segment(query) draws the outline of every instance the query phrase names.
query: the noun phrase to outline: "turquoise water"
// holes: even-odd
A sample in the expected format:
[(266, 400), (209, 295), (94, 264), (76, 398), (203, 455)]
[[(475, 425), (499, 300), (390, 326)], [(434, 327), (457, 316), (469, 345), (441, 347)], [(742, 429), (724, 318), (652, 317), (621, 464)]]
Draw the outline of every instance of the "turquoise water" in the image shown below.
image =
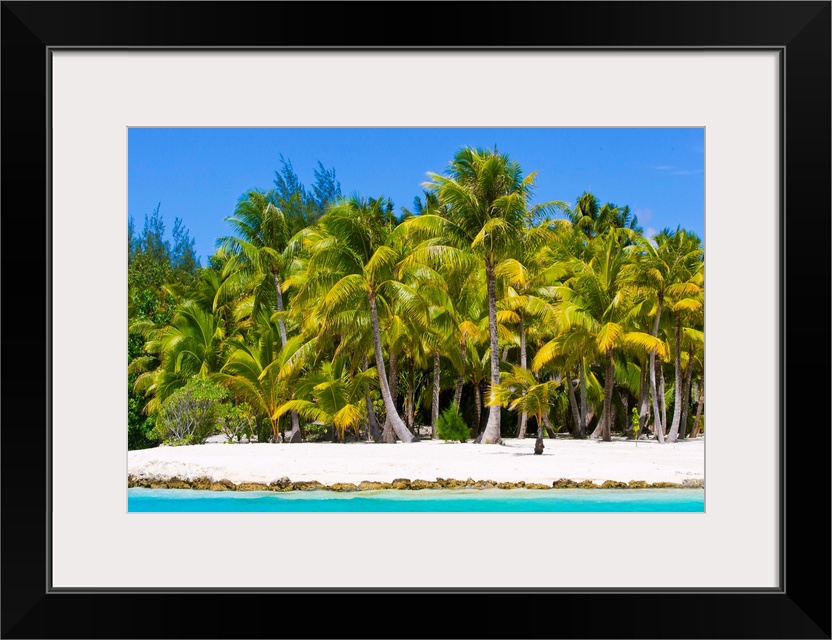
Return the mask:
[(390, 490), (343, 493), (328, 491), (260, 492), (221, 492), (194, 490), (128, 488), (128, 512), (704, 512), (704, 489), (649, 489), (627, 490), (603, 489), (534, 490), (520, 489), (505, 490), (495, 489), (398, 491)]

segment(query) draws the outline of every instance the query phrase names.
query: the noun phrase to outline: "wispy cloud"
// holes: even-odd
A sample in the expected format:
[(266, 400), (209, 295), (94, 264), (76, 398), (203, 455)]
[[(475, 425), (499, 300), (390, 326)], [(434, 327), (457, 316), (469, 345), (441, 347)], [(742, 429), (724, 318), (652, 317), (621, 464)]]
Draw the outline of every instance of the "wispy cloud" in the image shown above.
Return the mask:
[(670, 175), (683, 176), (703, 174), (703, 170), (698, 170), (686, 169), (670, 165), (659, 165), (654, 167), (654, 169), (664, 172)]

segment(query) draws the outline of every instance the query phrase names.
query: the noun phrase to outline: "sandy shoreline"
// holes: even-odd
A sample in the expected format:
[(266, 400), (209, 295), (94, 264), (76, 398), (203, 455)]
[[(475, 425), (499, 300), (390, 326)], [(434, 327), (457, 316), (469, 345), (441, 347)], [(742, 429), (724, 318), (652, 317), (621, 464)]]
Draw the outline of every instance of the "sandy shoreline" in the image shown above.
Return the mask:
[(543, 455), (533, 455), (534, 438), (524, 440), (508, 439), (504, 445), (479, 445), (426, 440), (411, 444), (380, 445), (361, 442), (346, 444), (322, 443), (278, 444), (227, 444), (213, 443), (193, 446), (165, 447), (128, 452), (128, 479), (131, 484), (146, 484), (149, 480), (162, 481), (177, 478), (187, 481), (206, 478), (215, 483), (225, 479), (236, 486), (247, 483), (268, 484), (288, 479), (293, 483), (318, 482), (324, 485), (369, 482), (389, 483), (396, 479), (435, 481), (439, 478), (510, 483), (524, 482), (551, 486), (559, 479), (600, 484), (606, 481), (687, 484), (704, 480), (704, 438), (664, 444), (643, 440), (638, 443), (621, 439), (606, 443), (596, 440), (546, 439)]

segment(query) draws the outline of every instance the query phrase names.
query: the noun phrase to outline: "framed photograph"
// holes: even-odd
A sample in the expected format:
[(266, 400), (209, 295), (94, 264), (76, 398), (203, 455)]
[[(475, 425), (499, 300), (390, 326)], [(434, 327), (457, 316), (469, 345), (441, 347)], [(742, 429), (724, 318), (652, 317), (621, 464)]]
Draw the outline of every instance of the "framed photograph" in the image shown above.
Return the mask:
[[(378, 606), (411, 607), (406, 635), (629, 637), (830, 637), (829, 491), (830, 435), (821, 407), (828, 391), (827, 330), (803, 328), (811, 303), (808, 281), (829, 292), (830, 128), (830, 2), (660, 3), (489, 3), (480, 5), (401, 3), (411, 19), (396, 18), (395, 5), (271, 3), (2, 3), (3, 90), (4, 373), (2, 599), (2, 637), (248, 637), (282, 635), (386, 637), (400, 633), (368, 624)], [(705, 311), (708, 438), (705, 454), (706, 503), (697, 513), (131, 513), (127, 505), (124, 360), (127, 284), (128, 159), (131, 129), (341, 128), (692, 129), (704, 131), (704, 240), (708, 280)], [(467, 593), (458, 631), (438, 632), (429, 611)], [(394, 169), (408, 147), (393, 143), (378, 147)], [(182, 612), (173, 628), (162, 625), (152, 612), (173, 607)], [(195, 145), (192, 172), (208, 171)], [(625, 161), (639, 151), (632, 145), (616, 150)], [(551, 153), (569, 158), (570, 148), (552, 145)], [(286, 626), (299, 615), (307, 628)]]

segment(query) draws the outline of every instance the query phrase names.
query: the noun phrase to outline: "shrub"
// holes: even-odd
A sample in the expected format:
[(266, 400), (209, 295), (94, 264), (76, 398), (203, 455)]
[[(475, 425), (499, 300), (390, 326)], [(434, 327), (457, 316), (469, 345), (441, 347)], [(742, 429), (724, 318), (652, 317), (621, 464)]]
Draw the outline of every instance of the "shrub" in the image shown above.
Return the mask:
[(446, 441), (454, 441), (465, 442), (469, 436), (469, 429), (456, 407), (452, 403), (439, 417), (437, 423), (437, 433), (438, 437)]
[(235, 441), (240, 442), (243, 436), (250, 439), (255, 427), (255, 420), (250, 407), (246, 402), (235, 406), (230, 404), (225, 404), (219, 405), (217, 416), (220, 430), (226, 437), (229, 443)]
[(156, 427), (159, 438), (167, 444), (200, 444), (216, 430), (221, 403), (229, 396), (226, 389), (218, 387), (208, 380), (194, 379), (175, 391), (164, 403), (157, 420)]

